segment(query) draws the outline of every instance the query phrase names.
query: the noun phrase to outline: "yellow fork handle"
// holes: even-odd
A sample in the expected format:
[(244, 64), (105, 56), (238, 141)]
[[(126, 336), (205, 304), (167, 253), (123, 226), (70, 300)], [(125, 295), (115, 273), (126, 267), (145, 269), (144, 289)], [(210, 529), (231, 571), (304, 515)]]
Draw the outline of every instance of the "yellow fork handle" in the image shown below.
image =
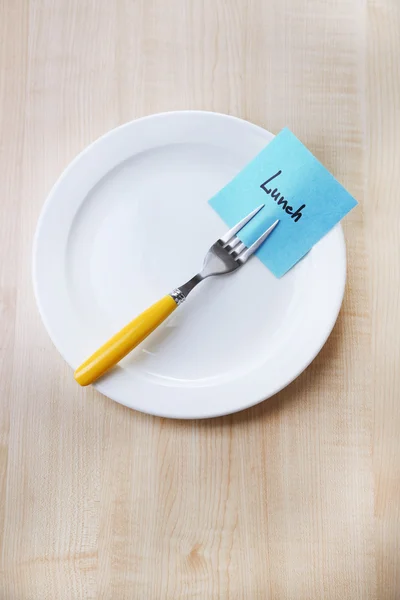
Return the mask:
[(146, 338), (177, 308), (177, 304), (171, 296), (167, 295), (142, 313), (111, 338), (102, 346), (79, 367), (75, 371), (74, 376), (75, 380), (82, 386), (91, 384), (112, 367), (116, 364)]

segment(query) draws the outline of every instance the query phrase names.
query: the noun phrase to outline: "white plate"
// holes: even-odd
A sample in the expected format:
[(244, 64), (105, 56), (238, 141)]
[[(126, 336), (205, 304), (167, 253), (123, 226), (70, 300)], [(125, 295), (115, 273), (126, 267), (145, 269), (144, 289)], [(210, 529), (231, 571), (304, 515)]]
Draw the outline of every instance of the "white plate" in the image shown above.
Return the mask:
[[(43, 209), (36, 232), (33, 261), (34, 287), (41, 316), (53, 342), (67, 362), (74, 368), (109, 337), (151, 303), (184, 282), (200, 268), (205, 251), (227, 228), (206, 201), (229, 181), (273, 138), (272, 134), (243, 120), (214, 113), (185, 111), (151, 116), (127, 124), (112, 131), (95, 142), (75, 159), (55, 185)], [(255, 257), (237, 274), (205, 281), (167, 322), (95, 386), (99, 391), (118, 402), (138, 410), (161, 416), (180, 418), (204, 418), (230, 413), (253, 405), (275, 394), (300, 374), (318, 353), (332, 329), (341, 306), (346, 276), (345, 246), (342, 231), (339, 225), (320, 241), (301, 262), (279, 281)]]

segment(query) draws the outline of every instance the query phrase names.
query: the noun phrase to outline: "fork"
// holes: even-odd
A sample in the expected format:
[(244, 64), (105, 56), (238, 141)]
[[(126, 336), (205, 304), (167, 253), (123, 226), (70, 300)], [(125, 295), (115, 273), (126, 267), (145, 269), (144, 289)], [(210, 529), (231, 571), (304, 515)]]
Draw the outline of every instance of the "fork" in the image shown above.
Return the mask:
[(235, 235), (265, 206), (263, 204), (251, 212), (211, 246), (205, 257), (202, 270), (186, 283), (173, 291), (147, 309), (117, 333), (75, 370), (74, 379), (82, 386), (90, 385), (121, 360), (153, 332), (178, 306), (184, 302), (192, 290), (201, 282), (208, 277), (230, 273), (240, 268), (263, 243), (279, 223), (277, 219), (249, 248)]

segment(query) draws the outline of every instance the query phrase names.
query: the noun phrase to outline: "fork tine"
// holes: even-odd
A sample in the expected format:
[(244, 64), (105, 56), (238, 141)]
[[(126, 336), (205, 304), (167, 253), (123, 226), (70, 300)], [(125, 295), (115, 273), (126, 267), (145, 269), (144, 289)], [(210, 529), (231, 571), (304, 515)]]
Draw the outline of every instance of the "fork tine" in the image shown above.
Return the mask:
[(247, 249), (235, 259), (243, 265), (248, 259), (263, 243), (276, 227), (279, 222), (279, 218)]
[(265, 206), (265, 204), (262, 204), (245, 217), (231, 229), (222, 237), (221, 236), (220, 241), (225, 244), (234, 236)]

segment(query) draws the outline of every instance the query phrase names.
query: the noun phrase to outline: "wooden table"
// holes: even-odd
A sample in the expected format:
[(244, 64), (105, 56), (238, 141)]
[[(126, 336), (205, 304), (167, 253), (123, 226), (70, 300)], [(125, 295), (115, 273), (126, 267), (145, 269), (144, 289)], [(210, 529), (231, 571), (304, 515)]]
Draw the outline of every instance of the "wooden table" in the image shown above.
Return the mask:
[[(47, 0), (0, 0), (0, 484), (1, 600), (111, 599), (392, 600), (400, 598), (400, 310), (399, 306), (400, 234), (400, 3), (396, 0)], [(280, 395), (242, 414), (203, 422), (173, 422), (136, 413), (74, 383), (71, 371), (51, 344), (38, 315), (32, 292), (30, 254), (36, 221), (48, 191), (68, 162), (86, 145), (111, 128), (147, 113), (186, 108), (211, 110), (240, 116), (276, 132), (288, 124), (361, 203), (344, 222), (348, 251), (348, 284), (343, 308), (333, 334), (312, 366)]]

